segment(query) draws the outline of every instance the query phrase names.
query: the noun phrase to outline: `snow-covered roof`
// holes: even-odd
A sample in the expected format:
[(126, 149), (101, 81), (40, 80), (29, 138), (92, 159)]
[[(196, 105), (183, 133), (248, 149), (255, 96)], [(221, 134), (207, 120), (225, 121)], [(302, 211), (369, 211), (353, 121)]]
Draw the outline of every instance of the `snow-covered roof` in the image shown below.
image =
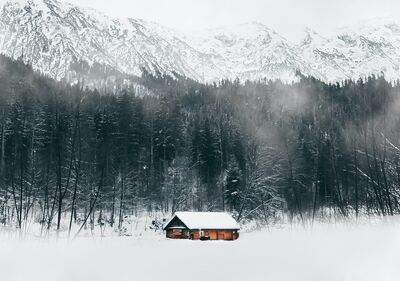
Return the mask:
[(182, 221), (189, 229), (240, 229), (240, 226), (230, 214), (222, 212), (176, 212), (172, 218), (164, 225), (164, 230), (172, 220), (176, 217)]

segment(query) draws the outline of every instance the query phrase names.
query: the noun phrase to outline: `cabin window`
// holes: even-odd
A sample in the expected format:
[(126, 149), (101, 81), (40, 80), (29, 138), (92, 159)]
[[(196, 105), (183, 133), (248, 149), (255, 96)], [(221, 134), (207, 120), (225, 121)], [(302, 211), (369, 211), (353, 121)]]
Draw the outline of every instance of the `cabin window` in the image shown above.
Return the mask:
[(173, 233), (179, 234), (182, 233), (182, 229), (173, 229)]

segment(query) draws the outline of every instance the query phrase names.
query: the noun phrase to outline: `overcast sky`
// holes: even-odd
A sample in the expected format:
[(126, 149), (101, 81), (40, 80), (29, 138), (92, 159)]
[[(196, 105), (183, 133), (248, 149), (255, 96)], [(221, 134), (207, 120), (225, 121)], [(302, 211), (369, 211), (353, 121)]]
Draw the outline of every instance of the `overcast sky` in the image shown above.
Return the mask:
[(257, 21), (265, 24), (274, 29), (290, 40), (298, 40), (302, 35), (302, 30), (307, 26), (325, 34), (331, 32), (334, 28), (353, 24), (366, 19), (384, 17), (390, 17), (400, 20), (400, 0), (394, 0), (263, 0), (66, 0), (69, 2), (98, 9), (112, 16), (119, 17), (130, 17), (151, 20), (170, 27), (188, 31), (252, 21)]

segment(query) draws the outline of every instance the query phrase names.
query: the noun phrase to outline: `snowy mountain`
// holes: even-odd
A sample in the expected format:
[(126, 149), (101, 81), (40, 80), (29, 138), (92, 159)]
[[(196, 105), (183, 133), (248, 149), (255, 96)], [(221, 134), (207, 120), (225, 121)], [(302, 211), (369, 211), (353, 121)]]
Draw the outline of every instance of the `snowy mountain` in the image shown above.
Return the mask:
[(392, 80), (400, 78), (400, 24), (390, 20), (371, 20), (373, 21), (364, 22), (352, 27), (340, 28), (335, 35), (325, 38), (310, 29), (306, 30), (304, 40), (297, 46), (301, 56), (310, 64), (311, 68), (316, 70), (320, 74), (315, 76), (325, 81), (337, 81), (345, 79), (356, 79), (373, 74), (384, 75), (388, 80)]
[(0, 8), (0, 52), (15, 59), (21, 58), (39, 71), (59, 80), (64, 79), (74, 82), (89, 69), (99, 68), (103, 71), (139, 76), (144, 69), (152, 74), (158, 72), (171, 75), (180, 74), (202, 82), (219, 80), (225, 78), (246, 80), (269, 79), (280, 79), (287, 82), (295, 80), (296, 70), (330, 82), (351, 78), (356, 79), (372, 74), (384, 74), (389, 79), (400, 79), (400, 25), (390, 20), (367, 22), (351, 28), (340, 29), (335, 36), (324, 37), (309, 29), (305, 31), (304, 39), (298, 44), (293, 44), (269, 28), (259, 23), (249, 23), (188, 34), (182, 34), (158, 24), (135, 19), (114, 19), (92, 9), (86, 9), (55, 0), (17, 0), (4, 2)]
[(184, 37), (184, 40), (190, 45), (203, 53), (209, 55), (213, 63), (220, 66), (224, 69), (228, 70), (228, 78), (234, 79), (237, 77), (243, 80), (255, 80), (267, 77), (269, 79), (281, 79), (285, 81), (290, 81), (294, 79), (296, 70), (300, 70), (301, 72), (316, 75), (317, 73), (313, 71), (297, 52), (295, 47), (290, 45), (288, 41), (274, 31), (259, 23), (247, 23), (239, 25), (209, 30), (199, 33)]
[(70, 4), (53, 0), (29, 0), (7, 2), (2, 6), (0, 14), (0, 52), (13, 58), (22, 58), (36, 69), (55, 78), (60, 79), (66, 78), (70, 80), (76, 78), (74, 68), (82, 61), (91, 66), (95, 63), (109, 67), (123, 73), (140, 75), (142, 67), (151, 72), (159, 71), (171, 75), (175, 72), (186, 75), (195, 79), (202, 80), (200, 73), (206, 73), (205, 79), (209, 79), (222, 75), (222, 71), (212, 64), (207, 55), (197, 51), (175, 36), (172, 31), (156, 24), (132, 19), (112, 19), (96, 11), (79, 8)]

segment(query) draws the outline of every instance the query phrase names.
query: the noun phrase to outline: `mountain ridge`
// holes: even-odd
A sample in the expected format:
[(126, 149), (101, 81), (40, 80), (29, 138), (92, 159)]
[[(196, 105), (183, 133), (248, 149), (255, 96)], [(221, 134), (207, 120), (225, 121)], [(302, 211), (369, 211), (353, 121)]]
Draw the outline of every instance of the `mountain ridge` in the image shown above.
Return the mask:
[(356, 79), (383, 73), (388, 80), (400, 79), (400, 30), (400, 25), (393, 21), (388, 20), (372, 24), (365, 23), (355, 27), (343, 28), (331, 36), (324, 36), (310, 29), (306, 29), (304, 39), (298, 43), (292, 43), (272, 29), (258, 22), (251, 22), (225, 27), (210, 29), (200, 32), (185, 34), (152, 22), (129, 18), (120, 19), (110, 17), (98, 11), (55, 0), (18, 0), (0, 2), (0, 53), (15, 59), (21, 58), (36, 70), (58, 80), (65, 79), (73, 83), (79, 81), (81, 73), (76, 68), (84, 70), (95, 65), (104, 67), (116, 73), (137, 76), (142, 74), (143, 69), (151, 73), (159, 73), (173, 76), (180, 75), (202, 82), (212, 82), (224, 79), (256, 80), (263, 79), (274, 80), (279, 79), (285, 82), (295, 82), (297, 70), (308, 76), (313, 76), (326, 82), (335, 82), (347, 79)]

